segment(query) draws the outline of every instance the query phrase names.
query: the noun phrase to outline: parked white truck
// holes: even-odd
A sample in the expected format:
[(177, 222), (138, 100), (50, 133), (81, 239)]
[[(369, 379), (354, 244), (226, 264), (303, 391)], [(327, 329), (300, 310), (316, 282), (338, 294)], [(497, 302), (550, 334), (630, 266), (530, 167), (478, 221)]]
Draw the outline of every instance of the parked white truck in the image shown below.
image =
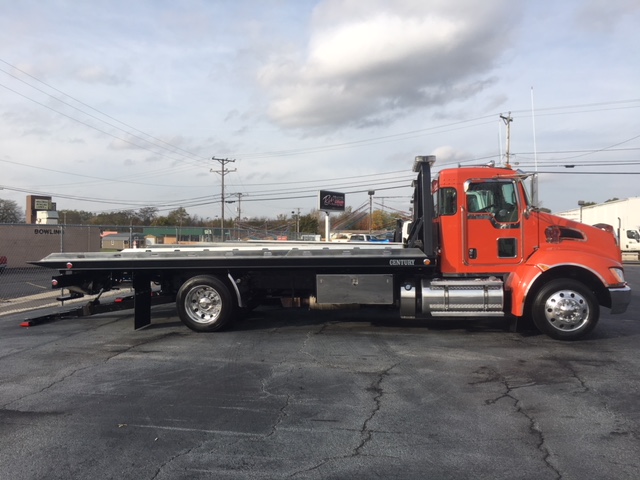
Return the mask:
[(632, 197), (627, 199), (611, 201), (599, 204), (583, 206), (580, 208), (558, 213), (555, 215), (590, 225), (605, 224), (611, 226), (619, 240), (620, 249), (624, 252), (640, 252), (640, 233), (638, 229), (640, 225), (640, 197)]

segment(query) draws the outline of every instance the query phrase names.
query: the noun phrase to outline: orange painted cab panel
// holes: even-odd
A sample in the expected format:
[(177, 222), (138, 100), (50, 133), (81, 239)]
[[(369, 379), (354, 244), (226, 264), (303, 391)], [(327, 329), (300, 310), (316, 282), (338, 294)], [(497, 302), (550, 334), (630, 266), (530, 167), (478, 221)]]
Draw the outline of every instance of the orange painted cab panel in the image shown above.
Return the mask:
[[(591, 262), (596, 261), (594, 256), (604, 257), (621, 263), (621, 253), (614, 236), (610, 233), (590, 226), (534, 210), (529, 207), (525, 186), (521, 175), (511, 169), (490, 167), (460, 167), (462, 168), (441, 171), (434, 184), (437, 208), (436, 222), (439, 240), (440, 267), (442, 274), (456, 276), (485, 274), (490, 275), (505, 275), (522, 269), (535, 254), (537, 263), (546, 261), (545, 252), (549, 252), (549, 261), (552, 266), (561, 260), (556, 252), (563, 252), (563, 262), (581, 263), (588, 269)], [(575, 260), (568, 260), (572, 255)]]
[[(511, 169), (484, 167), (464, 167), (440, 172), (437, 182), (439, 214), (435, 220), (438, 224), (441, 267), (442, 274), (458, 275), (483, 273), (490, 274), (497, 274), (509, 272), (532, 254), (539, 242), (538, 227), (535, 220), (527, 212), (526, 192), (518, 174)], [(456, 207), (440, 208), (446, 198), (456, 197)]]

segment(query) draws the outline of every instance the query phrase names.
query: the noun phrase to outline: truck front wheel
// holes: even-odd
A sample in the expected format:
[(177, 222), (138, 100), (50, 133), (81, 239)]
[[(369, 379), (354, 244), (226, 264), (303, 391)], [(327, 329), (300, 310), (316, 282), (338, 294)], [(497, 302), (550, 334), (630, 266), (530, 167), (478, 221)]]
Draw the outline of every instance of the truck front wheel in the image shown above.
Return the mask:
[(570, 279), (555, 279), (544, 285), (536, 295), (533, 302), (531, 312), (536, 327), (542, 332), (555, 339), (564, 340), (574, 340), (592, 331), (595, 327), (599, 319), (599, 305), (593, 293), (583, 283)]
[(229, 322), (232, 316), (234, 305), (230, 291), (222, 281), (212, 276), (202, 275), (188, 279), (180, 288), (176, 297), (176, 304), (179, 317), (184, 324), (194, 331), (215, 331), (220, 329)]

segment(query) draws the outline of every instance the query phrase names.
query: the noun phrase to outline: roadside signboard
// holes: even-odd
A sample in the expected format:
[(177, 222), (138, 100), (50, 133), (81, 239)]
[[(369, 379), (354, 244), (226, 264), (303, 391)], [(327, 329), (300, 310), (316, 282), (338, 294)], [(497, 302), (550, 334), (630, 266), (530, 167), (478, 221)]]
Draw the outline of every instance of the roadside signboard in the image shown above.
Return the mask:
[(345, 211), (345, 194), (343, 193), (321, 190), (319, 193), (319, 210), (327, 212), (330, 211)]

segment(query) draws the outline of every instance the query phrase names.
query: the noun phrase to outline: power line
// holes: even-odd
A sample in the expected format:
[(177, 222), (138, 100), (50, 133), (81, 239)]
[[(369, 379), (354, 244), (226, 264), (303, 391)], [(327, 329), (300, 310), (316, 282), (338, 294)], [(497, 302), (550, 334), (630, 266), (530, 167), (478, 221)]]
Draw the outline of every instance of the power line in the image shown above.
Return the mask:
[(101, 133), (139, 148), (145, 150), (149, 151), (157, 155), (176, 161), (177, 159), (165, 154), (155, 151), (126, 139), (113, 134), (95, 126), (53, 108), (45, 104), (20, 93), (0, 83), (0, 86), (30, 101), (46, 108), (69, 119), (84, 125)]
[[(205, 160), (201, 156), (181, 148), (136, 128), (109, 115), (90, 105), (47, 83), (11, 64), (0, 58), (0, 61), (6, 65), (36, 81), (50, 89), (63, 95), (69, 98), (83, 106), (130, 129), (169, 147), (170, 149), (157, 144), (137, 135), (134, 135), (127, 131), (79, 108), (53, 95), (26, 82), (22, 79), (15, 75), (2, 69), (0, 71), (8, 75), (26, 85), (73, 109), (110, 126), (160, 148), (166, 149), (174, 153), (179, 153), (175, 150), (181, 151), (190, 157), (194, 157), (201, 160)], [(29, 97), (22, 96), (31, 100)]]
[[(351, 148), (407, 139), (432, 133), (444, 133), (450, 131), (445, 129), (465, 125), (465, 129), (471, 124), (492, 118), (496, 114), (491, 114), (469, 119), (465, 119), (455, 122), (394, 134), (329, 145), (325, 145), (295, 149), (248, 153), (237, 153), (236, 157), (251, 159), (280, 157), (308, 153), (315, 153), (346, 148)], [(155, 146), (183, 156), (191, 156), (200, 160), (205, 160), (201, 156), (158, 138), (117, 119), (54, 87), (4, 60), (0, 59), (2, 63), (55, 91), (104, 116), (156, 141), (168, 146), (169, 148), (164, 147), (114, 125), (74, 106), (28, 83), (16, 76), (3, 70), (1, 71), (30, 87), (86, 115)], [(616, 105), (615, 109), (623, 108), (640, 108), (640, 99), (631, 99), (585, 104), (542, 108), (538, 108), (537, 112), (555, 112), (557, 113), (545, 113), (541, 115), (559, 114), (584, 113), (584, 109), (578, 112), (557, 112), (558, 110), (570, 110), (598, 107), (610, 107)], [(109, 133), (94, 126), (56, 110), (14, 90), (0, 84), (3, 87), (23, 97), (57, 113), (119, 140), (168, 158), (170, 157)], [(611, 110), (612, 108), (599, 108), (593, 111)], [(485, 122), (474, 126), (484, 125), (492, 122)], [(514, 113), (530, 113), (523, 110)], [(181, 154), (175, 150), (183, 151), (186, 155)]]

